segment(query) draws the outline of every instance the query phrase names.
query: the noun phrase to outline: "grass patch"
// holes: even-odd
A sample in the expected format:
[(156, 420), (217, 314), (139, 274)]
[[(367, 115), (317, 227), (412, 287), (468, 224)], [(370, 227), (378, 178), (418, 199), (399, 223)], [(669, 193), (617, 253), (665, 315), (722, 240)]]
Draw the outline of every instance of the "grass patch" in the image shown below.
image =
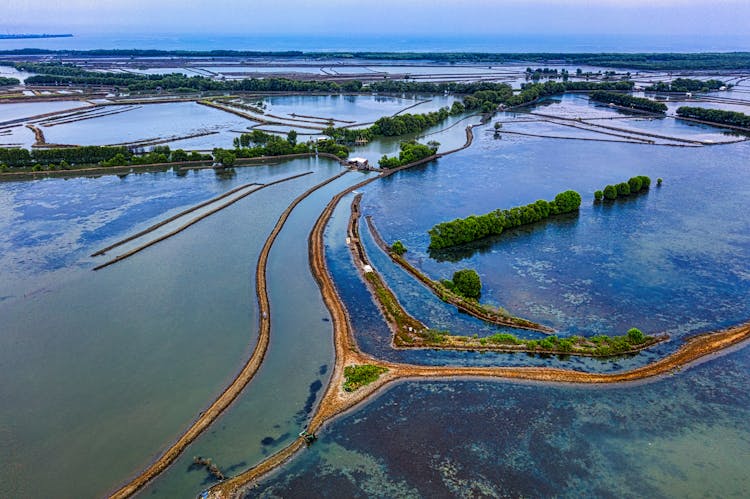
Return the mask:
[(350, 366), (346, 366), (344, 371), (345, 381), (343, 387), (345, 391), (352, 392), (377, 380), (381, 374), (387, 372), (387, 369), (383, 367), (372, 365), (352, 365)]

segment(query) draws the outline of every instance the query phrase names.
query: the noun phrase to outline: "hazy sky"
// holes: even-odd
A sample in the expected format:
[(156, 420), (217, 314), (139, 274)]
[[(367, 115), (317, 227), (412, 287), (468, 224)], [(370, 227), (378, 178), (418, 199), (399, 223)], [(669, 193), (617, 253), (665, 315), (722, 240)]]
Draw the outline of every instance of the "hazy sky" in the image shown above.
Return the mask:
[(152, 31), (164, 34), (183, 33), (277, 35), (300, 34), (322, 34), (333, 35), (346, 33), (439, 35), (492, 34), (604, 34), (747, 35), (750, 30), (750, 0), (509, 0), (243, 0), (56, 0), (0, 0), (0, 32), (142, 33)]

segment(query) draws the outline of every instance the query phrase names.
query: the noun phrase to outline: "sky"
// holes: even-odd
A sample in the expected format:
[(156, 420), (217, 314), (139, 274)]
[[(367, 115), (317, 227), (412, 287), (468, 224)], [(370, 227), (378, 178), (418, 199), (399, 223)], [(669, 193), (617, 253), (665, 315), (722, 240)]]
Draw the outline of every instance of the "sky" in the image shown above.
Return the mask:
[(750, 33), (750, 0), (397, 0), (179, 0), (0, 0), (0, 33), (61, 33), (88, 34), (157, 32), (161, 34), (268, 35), (341, 35), (357, 33), (371, 35), (499, 35), (574, 34), (736, 36)]

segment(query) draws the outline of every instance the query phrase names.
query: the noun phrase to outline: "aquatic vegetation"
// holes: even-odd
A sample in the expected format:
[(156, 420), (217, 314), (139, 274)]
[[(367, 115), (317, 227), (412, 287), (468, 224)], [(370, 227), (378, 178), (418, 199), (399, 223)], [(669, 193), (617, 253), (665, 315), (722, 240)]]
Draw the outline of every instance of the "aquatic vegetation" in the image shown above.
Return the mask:
[(431, 156), (435, 155), (439, 146), (438, 142), (431, 142), (426, 145), (413, 141), (401, 143), (399, 157), (390, 158), (385, 154), (379, 161), (379, 167), (386, 169), (391, 169), (415, 162)]
[(381, 374), (387, 372), (386, 368), (378, 366), (364, 364), (366, 365), (356, 365), (346, 366), (344, 371), (345, 381), (343, 386), (345, 391), (350, 392), (354, 391), (375, 381), (379, 378)]
[(407, 248), (404, 245), (400, 240), (397, 240), (396, 242), (391, 245), (391, 251), (400, 256), (407, 252)]
[[(611, 201), (616, 199), (619, 197), (623, 197), (647, 191), (650, 187), (651, 183), (650, 177), (641, 175), (639, 176), (632, 177), (626, 182), (622, 182), (615, 185), (607, 185), (603, 191), (595, 191), (595, 200), (601, 200), (602, 197), (607, 200)], [(656, 182), (660, 185), (661, 178)], [(597, 192), (602, 195), (597, 196)]]
[(553, 201), (539, 200), (526, 206), (516, 207), (506, 210), (498, 210), (482, 215), (472, 215), (463, 219), (456, 219), (452, 221), (439, 223), (429, 230), (430, 240), (429, 248), (433, 251), (471, 242), (488, 236), (501, 234), (504, 230), (538, 222), (554, 215), (569, 213), (575, 211), (580, 207), (581, 197), (576, 191), (568, 190), (558, 194)]
[(658, 82), (650, 86), (646, 87), (646, 91), (665, 92), (706, 92), (718, 90), (722, 87), (731, 87), (732, 85), (716, 79), (705, 80), (707, 81), (687, 78), (677, 78), (670, 82)]
[(457, 293), (466, 298), (477, 299), (481, 294), (481, 281), (477, 272), (472, 269), (462, 269), (454, 273), (452, 280), (444, 280), (440, 282), (448, 289)]
[(696, 107), (681, 106), (677, 110), (677, 115), (680, 117), (695, 119), (715, 123), (741, 127), (750, 127), (750, 115), (739, 112), (716, 109), (711, 109)]
[(658, 102), (645, 98), (636, 97), (626, 94), (603, 91), (595, 91), (590, 93), (590, 99), (594, 101), (616, 105), (633, 109), (657, 113), (666, 113), (667, 107), (664, 103)]

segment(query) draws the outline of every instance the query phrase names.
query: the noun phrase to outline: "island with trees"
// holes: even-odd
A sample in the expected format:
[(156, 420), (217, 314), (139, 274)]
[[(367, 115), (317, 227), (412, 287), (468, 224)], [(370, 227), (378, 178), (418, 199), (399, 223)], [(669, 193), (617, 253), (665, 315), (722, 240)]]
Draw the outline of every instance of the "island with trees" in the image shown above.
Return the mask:
[(697, 107), (682, 106), (678, 108), (676, 112), (678, 117), (716, 124), (727, 125), (734, 127), (745, 128), (750, 128), (750, 115), (739, 112)]
[(603, 201), (601, 200), (613, 201), (618, 198), (621, 198), (640, 193), (645, 192), (650, 188), (651, 180), (649, 176), (636, 176), (631, 178), (626, 182), (622, 182), (618, 184), (608, 185), (602, 190), (598, 190), (594, 192), (595, 201)]
[(642, 111), (662, 114), (666, 112), (667, 108), (666, 104), (645, 98), (636, 97), (626, 94), (596, 90), (590, 93), (590, 99), (594, 101), (608, 104), (612, 104), (620, 107)]
[(431, 250), (438, 250), (472, 242), (490, 236), (499, 235), (505, 230), (535, 223), (553, 216), (577, 211), (581, 202), (581, 195), (574, 191), (568, 190), (558, 194), (553, 201), (539, 200), (530, 204), (505, 210), (499, 209), (483, 215), (472, 215), (465, 218), (437, 224), (429, 230)]

